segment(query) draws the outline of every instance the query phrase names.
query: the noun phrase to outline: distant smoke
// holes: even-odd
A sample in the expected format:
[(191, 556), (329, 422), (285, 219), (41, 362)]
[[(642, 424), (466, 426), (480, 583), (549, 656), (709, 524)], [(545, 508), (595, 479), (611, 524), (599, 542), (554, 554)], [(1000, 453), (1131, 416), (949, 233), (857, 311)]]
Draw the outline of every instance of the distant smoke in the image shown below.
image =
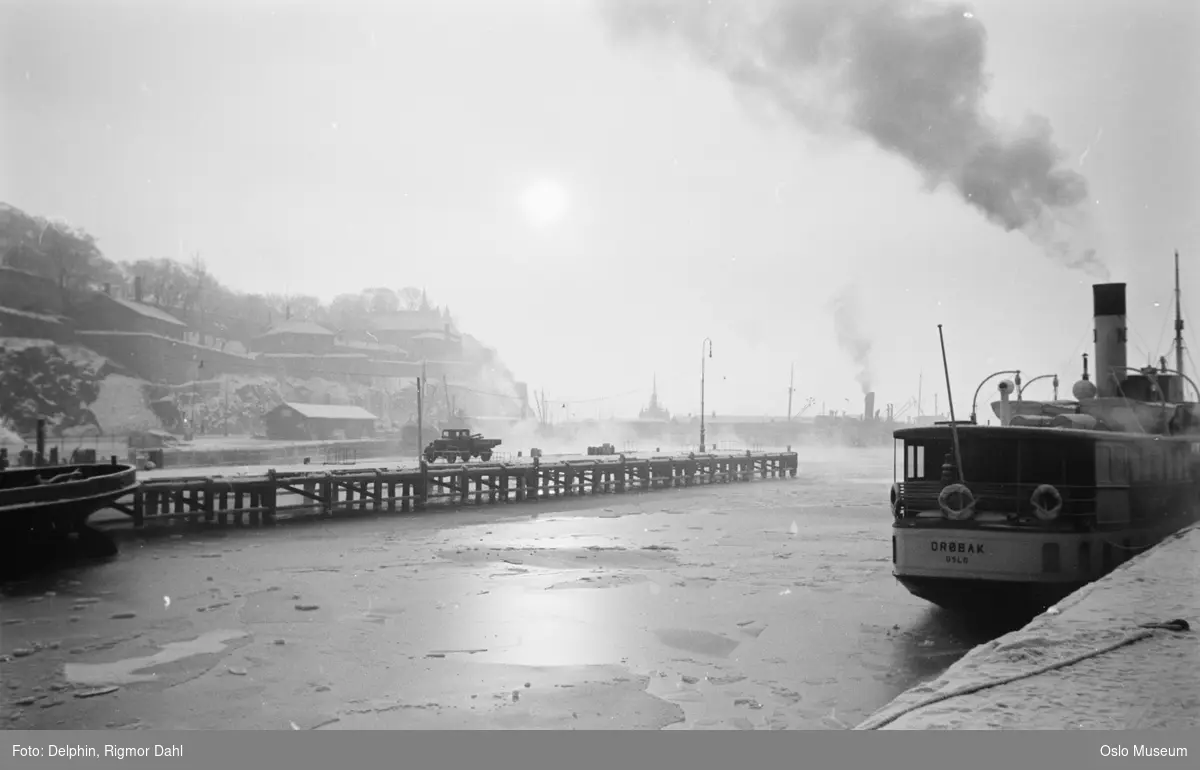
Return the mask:
[(880, 147), (904, 158), (923, 174), (930, 189), (949, 183), (965, 202), (1008, 231), (1021, 230), (1059, 261), (1106, 279), (1108, 271), (1092, 249), (1079, 250), (1061, 233), (1083, 223), (1082, 205), (1088, 198), (1086, 179), (1061, 164), (1063, 154), (1053, 141), (1050, 124), (1044, 118), (1030, 117), (1018, 128), (1003, 127), (984, 112), (986, 31), (964, 4), (935, 5), (917, 0), (599, 0), (607, 22), (616, 33), (630, 36), (645, 32), (678, 35), (698, 58), (724, 73), (735, 84), (762, 94), (808, 129), (827, 132), (847, 127), (868, 137)]
[(834, 326), (838, 344), (851, 359), (857, 368), (856, 379), (860, 386), (864, 395), (872, 391), (872, 376), (870, 356), (872, 343), (863, 332), (861, 326), (861, 315), (856, 288), (852, 285), (846, 287), (833, 299), (832, 306)]

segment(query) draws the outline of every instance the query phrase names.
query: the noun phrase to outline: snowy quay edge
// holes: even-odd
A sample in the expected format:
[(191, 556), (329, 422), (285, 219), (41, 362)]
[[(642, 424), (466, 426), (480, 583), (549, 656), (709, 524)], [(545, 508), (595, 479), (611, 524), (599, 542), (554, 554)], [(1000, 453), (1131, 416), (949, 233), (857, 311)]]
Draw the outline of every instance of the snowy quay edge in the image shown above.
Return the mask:
[(336, 512), (417, 512), (434, 505), (457, 507), (488, 504), (526, 502), (604, 494), (688, 488), (700, 485), (745, 482), (757, 479), (795, 478), (799, 466), (796, 452), (740, 454), (698, 454), (636, 458), (620, 456), (600, 459), (541, 462), (538, 458), (527, 464), (481, 463), (439, 466), (424, 464), (418, 468), (361, 468), (307, 472), (278, 472), (270, 469), (264, 475), (154, 478), (143, 481), (137, 489), (110, 507), (126, 515), (137, 529), (152, 524), (263, 526), (304, 515), (331, 516)]
[[(1022, 628), (974, 648), (934, 680), (907, 690), (854, 728), (860, 730), (922, 730), (1196, 730), (1200, 725), (1200, 678), (1195, 675), (1197, 622), (1200, 618), (1200, 525), (1184, 529), (1130, 560), (1106, 576), (1076, 591)], [(1148, 738), (1140, 756), (1187, 757), (1186, 746), (1157, 746)]]

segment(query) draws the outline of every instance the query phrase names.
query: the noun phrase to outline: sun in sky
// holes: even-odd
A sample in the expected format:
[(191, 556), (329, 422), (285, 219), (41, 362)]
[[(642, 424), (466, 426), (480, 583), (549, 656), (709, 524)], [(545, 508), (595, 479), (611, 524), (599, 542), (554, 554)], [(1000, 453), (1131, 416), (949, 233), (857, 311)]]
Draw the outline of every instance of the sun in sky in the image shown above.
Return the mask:
[(564, 186), (552, 179), (542, 179), (530, 185), (523, 193), (520, 200), (521, 208), (527, 220), (536, 227), (546, 227), (555, 223), (565, 216), (570, 206), (569, 196)]

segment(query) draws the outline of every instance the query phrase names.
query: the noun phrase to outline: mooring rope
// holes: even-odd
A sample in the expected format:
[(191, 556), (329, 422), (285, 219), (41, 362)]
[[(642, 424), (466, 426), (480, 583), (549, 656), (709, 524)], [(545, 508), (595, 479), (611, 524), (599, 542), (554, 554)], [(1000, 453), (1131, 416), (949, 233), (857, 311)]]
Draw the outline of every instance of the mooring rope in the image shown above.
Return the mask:
[(858, 727), (854, 729), (877, 730), (915, 711), (941, 702), (1030, 678), (1058, 669), (1068, 667), (1084, 660), (1102, 655), (1120, 648), (1154, 636), (1154, 628), (1175, 631), (1187, 631), (1190, 627), (1185, 620), (1173, 620), (1165, 623), (1152, 623), (1142, 624), (1140, 630), (1107, 645), (1080, 653), (1069, 658), (1040, 666), (1032, 670), (993, 680), (962, 687), (948, 692), (941, 693), (927, 699), (908, 706), (879, 720), (867, 727)]

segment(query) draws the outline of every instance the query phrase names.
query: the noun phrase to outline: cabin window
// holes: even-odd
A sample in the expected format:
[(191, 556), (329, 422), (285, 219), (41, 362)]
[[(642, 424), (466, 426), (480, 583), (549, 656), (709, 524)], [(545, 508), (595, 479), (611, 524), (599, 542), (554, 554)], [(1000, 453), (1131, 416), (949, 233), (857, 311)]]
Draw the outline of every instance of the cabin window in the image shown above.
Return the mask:
[[(1090, 486), (1095, 483), (1097, 457), (1094, 443), (1089, 441), (1031, 439), (1012, 437), (964, 436), (961, 444), (964, 476), (974, 482), (991, 484), (1042, 483), (1070, 486)], [(927, 447), (925, 478), (929, 480), (940, 478), (941, 466), (947, 453), (952, 453), (952, 445), (947, 441), (940, 445), (930, 443)], [(910, 465), (909, 477), (913, 478)]]
[(906, 473), (906, 478), (911, 479), (920, 479), (924, 477), (924, 465), (925, 447), (920, 445), (907, 445)]
[(949, 442), (928, 441), (920, 443), (906, 443), (904, 457), (905, 466), (904, 471), (906, 480), (913, 481), (937, 481), (941, 476), (941, 470), (944, 458), (951, 450)]
[(922, 445), (907, 445), (906, 476), (907, 479), (923, 479), (925, 476), (925, 466), (926, 448)]
[(1038, 482), (1062, 484), (1073, 483), (1085, 483), (1078, 478), (1081, 474), (1074, 467), (1076, 453), (1072, 452), (1073, 446), (1057, 442), (1049, 443), (1030, 441), (1022, 441), (1019, 450), (1019, 465), (1020, 479), (1026, 483)]
[(1111, 448), (1111, 469), (1110, 474), (1111, 480), (1114, 485), (1129, 485), (1128, 452), (1125, 446), (1115, 446)]
[[(1118, 486), (1129, 485), (1129, 454), (1125, 446), (1099, 445), (1096, 449), (1096, 484), (1101, 485), (1113, 485)], [(1152, 477), (1155, 472), (1154, 460), (1151, 456), (1148, 460), (1148, 472)]]
[(993, 483), (1013, 483), (1018, 481), (1018, 459), (1024, 449), (1018, 442), (1011, 439), (975, 438), (963, 442), (962, 447), (964, 474), (967, 478)]
[(1164, 481), (1167, 477), (1166, 459), (1160, 448), (1155, 447), (1148, 450), (1150, 465), (1150, 480), (1156, 482)]

